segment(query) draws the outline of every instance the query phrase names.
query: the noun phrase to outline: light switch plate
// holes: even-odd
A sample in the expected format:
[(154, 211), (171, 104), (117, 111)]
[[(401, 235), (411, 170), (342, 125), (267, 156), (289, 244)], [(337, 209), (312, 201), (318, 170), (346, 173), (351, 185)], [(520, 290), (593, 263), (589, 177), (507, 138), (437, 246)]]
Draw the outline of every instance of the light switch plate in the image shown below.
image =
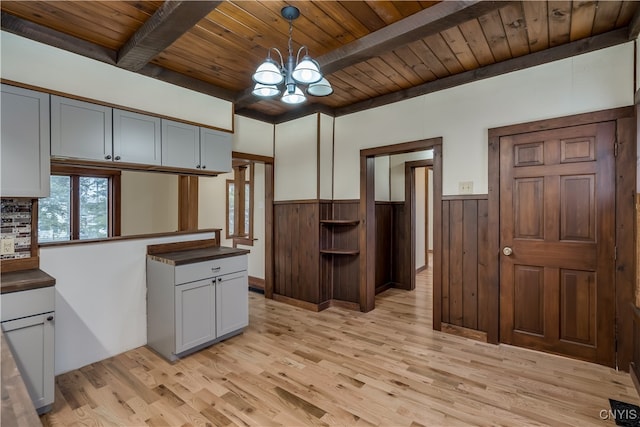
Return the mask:
[(0, 250), (0, 254), (4, 255), (5, 254), (13, 254), (15, 251), (14, 239), (12, 238), (2, 238), (1, 240), (0, 238), (1, 245)]
[(473, 194), (473, 181), (465, 181), (463, 182), (459, 182), (459, 194), (462, 195), (468, 195)]

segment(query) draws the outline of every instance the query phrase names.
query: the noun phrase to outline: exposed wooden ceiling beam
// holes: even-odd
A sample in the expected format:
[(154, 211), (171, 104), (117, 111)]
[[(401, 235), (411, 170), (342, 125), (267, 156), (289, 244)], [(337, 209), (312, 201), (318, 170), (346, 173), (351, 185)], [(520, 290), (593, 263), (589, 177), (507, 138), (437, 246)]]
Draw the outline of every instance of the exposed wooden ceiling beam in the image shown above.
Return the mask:
[(635, 40), (638, 36), (640, 33), (640, 6), (636, 11), (630, 22), (628, 26), (629, 30), (628, 35), (628, 39), (631, 40)]
[(167, 0), (162, 5), (129, 39), (118, 52), (117, 65), (131, 71), (138, 71), (157, 55), (173, 43), (180, 37), (205, 17), (221, 3), (221, 1), (187, 1)]
[(43, 26), (23, 19), (2, 11), (0, 20), (2, 30), (36, 41), (44, 44), (49, 45), (81, 55), (98, 61), (114, 65), (116, 61), (116, 51), (94, 44)]
[(347, 67), (367, 60), (371, 58), (409, 43), (451, 28), (495, 10), (506, 6), (514, 2), (502, 1), (491, 1), (476, 0), (472, 1), (444, 1), (416, 13), (367, 35), (348, 44), (316, 58), (324, 74), (327, 75)]
[[(1, 18), (1, 29), (38, 42), (49, 45), (112, 65), (116, 65), (117, 52), (115, 51), (80, 39), (6, 13), (2, 11)], [(235, 98), (235, 92), (211, 84), (164, 68), (153, 64), (148, 64), (138, 70), (138, 74), (144, 75), (179, 86), (226, 100), (231, 101)]]
[(443, 78), (417, 86), (360, 102), (344, 107), (335, 109), (335, 116), (337, 117), (419, 96), (476, 81), (485, 79), (571, 57), (628, 42), (628, 35), (629, 29), (625, 27), (620, 29), (576, 41), (519, 57), (493, 64), (469, 71)]
[[(327, 75), (347, 67), (367, 60), (371, 58), (409, 43), (440, 32), (458, 25), (515, 2), (511, 1), (488, 1), (484, 0), (462, 1), (449, 0), (441, 2), (394, 23), (380, 29), (350, 43), (316, 58), (324, 74)], [(236, 109), (242, 109), (255, 102), (257, 98), (251, 93), (253, 88), (248, 88), (238, 94), (235, 103)]]

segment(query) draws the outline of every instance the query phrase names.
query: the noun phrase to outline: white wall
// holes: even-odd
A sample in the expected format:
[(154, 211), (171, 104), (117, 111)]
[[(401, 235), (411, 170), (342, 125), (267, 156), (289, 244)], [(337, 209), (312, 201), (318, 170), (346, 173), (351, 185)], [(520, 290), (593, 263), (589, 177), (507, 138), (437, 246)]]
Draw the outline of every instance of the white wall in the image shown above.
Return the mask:
[(320, 168), (319, 172), (320, 188), (319, 198), (330, 200), (333, 198), (333, 126), (334, 118), (331, 117), (324, 114), (320, 114)]
[(233, 138), (233, 151), (273, 157), (274, 153), (274, 125), (245, 117), (236, 115), (235, 118), (235, 126)]
[(146, 239), (123, 240), (104, 243), (60, 246), (40, 249), (40, 268), (56, 278), (55, 367), (56, 375), (90, 364), (146, 344), (146, 245), (211, 238), (213, 233)]
[(217, 127), (221, 129), (232, 130), (233, 106), (230, 102), (134, 73), (60, 49), (49, 46), (9, 33), (2, 31), (0, 35), (2, 46), (0, 71), (2, 78), (63, 92), (96, 100)]
[(428, 228), (428, 250), (433, 250), (433, 211), (434, 213), (433, 204), (433, 171), (431, 167), (428, 170), (428, 186), (427, 184), (428, 192), (427, 206)]
[(178, 175), (146, 172), (123, 171), (121, 175), (121, 235), (135, 235), (178, 231)]
[(458, 181), (470, 181), (474, 182), (474, 194), (488, 193), (488, 151), (487, 132), (489, 128), (631, 105), (634, 103), (634, 42), (625, 44), (475, 82), (392, 104), (336, 118), (335, 125), (335, 150), (334, 177), (335, 183), (334, 199), (353, 199), (359, 197), (359, 153), (360, 149), (443, 136), (443, 195), (458, 195)]
[(391, 200), (390, 177), (390, 156), (380, 156), (374, 158), (375, 164), (374, 168), (375, 170), (375, 179), (374, 183), (375, 189), (375, 201), (387, 202)]
[(425, 232), (427, 227), (426, 214), (426, 188), (425, 175), (427, 168), (421, 167), (415, 169), (415, 188), (416, 196), (415, 219), (416, 223), (415, 230), (415, 264), (416, 268), (423, 267), (426, 263), (426, 245)]
[(433, 157), (433, 150), (427, 150), (423, 151), (389, 156), (390, 193), (391, 201), (405, 201), (405, 163), (410, 161), (432, 159)]
[(317, 189), (318, 176), (317, 169), (317, 114), (276, 125), (274, 179), (274, 201), (314, 199), (318, 198)]

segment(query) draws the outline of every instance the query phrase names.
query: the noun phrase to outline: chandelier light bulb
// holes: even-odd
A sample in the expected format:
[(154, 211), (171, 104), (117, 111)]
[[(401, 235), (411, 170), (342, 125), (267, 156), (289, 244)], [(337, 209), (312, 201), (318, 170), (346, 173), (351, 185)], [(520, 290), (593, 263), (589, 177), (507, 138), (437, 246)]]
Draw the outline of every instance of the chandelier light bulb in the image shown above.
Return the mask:
[(252, 92), (255, 95), (261, 97), (271, 97), (279, 95), (280, 91), (276, 85), (265, 85), (260, 83), (256, 83)]
[(253, 76), (253, 80), (257, 83), (265, 85), (277, 85), (283, 82), (284, 78), (277, 63), (271, 58), (267, 58), (257, 69)]
[(298, 104), (303, 103), (306, 99), (306, 98), (300, 88), (296, 87), (295, 86), (295, 90), (292, 92), (286, 91), (282, 98), (281, 99), (282, 101), (288, 104)]

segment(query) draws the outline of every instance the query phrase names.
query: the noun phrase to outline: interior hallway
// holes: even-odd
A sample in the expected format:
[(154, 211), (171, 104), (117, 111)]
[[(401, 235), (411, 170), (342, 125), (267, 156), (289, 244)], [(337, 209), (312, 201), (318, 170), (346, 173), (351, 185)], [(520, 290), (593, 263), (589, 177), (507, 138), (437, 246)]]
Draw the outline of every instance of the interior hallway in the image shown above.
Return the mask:
[(360, 425), (401, 426), (509, 424), (514, 425), (615, 425), (614, 420), (601, 421), (600, 411), (609, 409), (608, 397), (638, 405), (638, 397), (628, 374), (597, 365), (503, 345), (495, 346), (431, 330), (431, 271), (427, 270), (418, 275), (415, 292), (388, 290), (377, 297), (375, 310), (367, 314), (336, 308), (314, 313), (266, 299), (262, 295), (250, 293), (250, 326), (243, 334), (186, 358), (171, 365), (144, 346), (58, 377), (54, 410), (41, 418), (45, 426), (77, 425), (170, 426), (197, 425)]

